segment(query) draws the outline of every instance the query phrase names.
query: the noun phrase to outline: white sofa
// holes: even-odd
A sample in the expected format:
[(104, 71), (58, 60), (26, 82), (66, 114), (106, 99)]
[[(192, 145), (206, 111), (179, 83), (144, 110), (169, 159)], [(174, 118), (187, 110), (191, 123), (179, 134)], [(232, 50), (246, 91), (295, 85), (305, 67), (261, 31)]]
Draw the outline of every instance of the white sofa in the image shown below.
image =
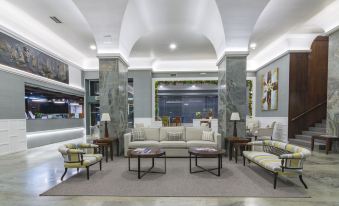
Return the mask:
[[(127, 150), (132, 149), (146, 147), (157, 147), (165, 149), (167, 156), (172, 157), (188, 157), (188, 148), (193, 147), (208, 147), (221, 148), (221, 134), (214, 132), (214, 141), (202, 141), (202, 135), (204, 128), (186, 127), (163, 127), (159, 128), (143, 128), (145, 135), (145, 141), (131, 141), (132, 136), (130, 132), (124, 135), (124, 153), (127, 157)], [(167, 141), (167, 132), (182, 132), (184, 141)]]

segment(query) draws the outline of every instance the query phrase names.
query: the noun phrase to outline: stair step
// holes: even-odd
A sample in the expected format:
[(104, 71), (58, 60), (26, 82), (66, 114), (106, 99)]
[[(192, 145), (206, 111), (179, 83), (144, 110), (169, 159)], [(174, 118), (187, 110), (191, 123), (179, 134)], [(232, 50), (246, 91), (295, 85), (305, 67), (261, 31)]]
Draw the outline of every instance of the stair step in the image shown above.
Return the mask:
[(314, 135), (319, 135), (326, 134), (326, 132), (322, 132), (310, 131), (303, 131), (302, 134), (305, 135), (313, 136)]
[(317, 123), (316, 122), (315, 127), (326, 128), (326, 124), (324, 123)]
[[(308, 135), (295, 135), (295, 139), (298, 139), (307, 141), (311, 142), (311, 140), (312, 136)], [(324, 140), (315, 139), (315, 142), (324, 143)]]
[[(289, 143), (291, 144), (300, 146), (306, 148), (310, 149), (311, 147), (311, 141), (304, 140), (300, 139), (289, 139)], [(315, 142), (314, 145), (314, 149), (317, 150), (323, 149), (325, 146), (326, 145), (318, 142)]]
[(313, 131), (317, 132), (326, 133), (326, 128), (318, 127), (309, 127), (309, 131)]

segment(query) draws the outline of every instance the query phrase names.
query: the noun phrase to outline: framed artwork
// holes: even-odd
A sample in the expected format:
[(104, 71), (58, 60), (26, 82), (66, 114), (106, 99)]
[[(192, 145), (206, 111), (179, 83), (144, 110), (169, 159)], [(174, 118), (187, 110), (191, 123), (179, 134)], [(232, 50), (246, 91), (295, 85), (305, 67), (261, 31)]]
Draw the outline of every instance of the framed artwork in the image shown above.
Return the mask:
[(1, 64), (17, 69), (37, 75), (51, 79), (68, 84), (69, 82), (69, 78), (68, 65), (28, 45), (5, 34), (0, 32), (0, 64)]
[(278, 110), (278, 68), (274, 69), (269, 71), (262, 75), (262, 95), (261, 99), (262, 111)]

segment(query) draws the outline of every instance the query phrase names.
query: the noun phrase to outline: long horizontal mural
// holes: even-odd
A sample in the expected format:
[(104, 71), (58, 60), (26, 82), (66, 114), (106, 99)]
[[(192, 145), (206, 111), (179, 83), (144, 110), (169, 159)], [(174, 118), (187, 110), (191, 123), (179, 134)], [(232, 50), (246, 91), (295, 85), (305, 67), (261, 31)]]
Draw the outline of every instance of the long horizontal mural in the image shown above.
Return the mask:
[(68, 65), (50, 56), (43, 53), (36, 49), (5, 34), (0, 32), (0, 64), (8, 66), (24, 71), (44, 77), (68, 84), (69, 82), (69, 78)]

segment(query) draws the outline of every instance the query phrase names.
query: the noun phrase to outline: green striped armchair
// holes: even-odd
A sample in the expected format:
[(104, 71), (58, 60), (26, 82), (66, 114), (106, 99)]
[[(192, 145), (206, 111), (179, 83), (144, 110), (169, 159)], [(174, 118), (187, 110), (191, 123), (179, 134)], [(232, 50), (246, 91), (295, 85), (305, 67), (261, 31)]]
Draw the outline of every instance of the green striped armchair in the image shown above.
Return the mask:
[(99, 162), (100, 168), (101, 171), (102, 169), (102, 158), (103, 158), (101, 154), (95, 154), (95, 152), (98, 146), (93, 144), (67, 144), (60, 146), (58, 150), (61, 154), (64, 159), (64, 164), (65, 170), (61, 178), (62, 181), (67, 172), (68, 168), (77, 168), (77, 171), (79, 171), (79, 168), (86, 168), (87, 172), (87, 179), (89, 179), (89, 167)]
[(245, 165), (246, 159), (250, 162), (252, 162), (274, 174), (274, 190), (276, 187), (276, 185), (278, 174), (295, 174), (299, 175), (299, 179), (307, 190), (307, 186), (303, 180), (302, 176), (303, 168), (303, 164), (307, 157), (311, 155), (310, 150), (294, 145), (281, 142), (277, 141), (267, 140), (261, 141), (256, 141), (248, 143), (248, 145), (263, 145), (263, 151), (244, 151), (243, 153), (244, 167)]

